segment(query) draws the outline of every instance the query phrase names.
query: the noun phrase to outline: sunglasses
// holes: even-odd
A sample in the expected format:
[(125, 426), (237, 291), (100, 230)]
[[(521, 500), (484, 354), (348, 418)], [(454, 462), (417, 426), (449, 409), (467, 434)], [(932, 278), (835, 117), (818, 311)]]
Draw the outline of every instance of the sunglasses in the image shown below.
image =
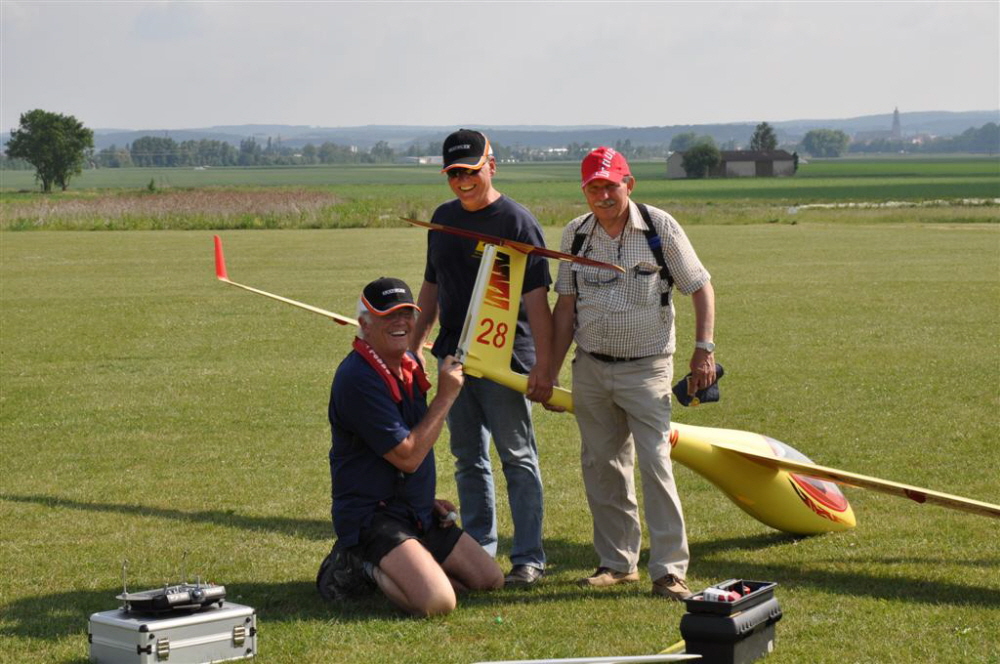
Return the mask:
[[(592, 267), (585, 267), (580, 271), (586, 284), (593, 286), (606, 286), (615, 283), (621, 275), (617, 272), (611, 272), (609, 277), (608, 270)], [(618, 263), (621, 263), (622, 257), (622, 243), (625, 233), (624, 228), (618, 240), (617, 255)], [(586, 258), (591, 253), (593, 246), (589, 242), (582, 255)], [(593, 226), (590, 233), (593, 233)]]
[(588, 267), (581, 271), (583, 276), (584, 282), (591, 286), (606, 286), (614, 283), (619, 280), (620, 276), (619, 272), (611, 272), (611, 276), (607, 276), (609, 270)]
[(474, 177), (480, 173), (480, 169), (455, 168), (447, 171), (447, 175), (449, 179), (457, 179), (464, 176), (470, 177)]

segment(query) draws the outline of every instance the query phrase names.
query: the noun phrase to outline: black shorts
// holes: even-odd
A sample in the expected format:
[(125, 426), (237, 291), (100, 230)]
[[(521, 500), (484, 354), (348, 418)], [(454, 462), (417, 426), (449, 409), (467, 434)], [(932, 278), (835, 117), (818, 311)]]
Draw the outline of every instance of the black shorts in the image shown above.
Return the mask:
[(442, 528), (436, 520), (427, 532), (420, 533), (415, 524), (384, 512), (379, 512), (374, 516), (370, 526), (361, 531), (358, 545), (351, 547), (351, 552), (360, 557), (363, 561), (377, 566), (383, 557), (395, 548), (410, 539), (417, 539), (425, 549), (429, 551), (438, 564), (443, 564), (454, 548), (464, 531), (456, 525)]

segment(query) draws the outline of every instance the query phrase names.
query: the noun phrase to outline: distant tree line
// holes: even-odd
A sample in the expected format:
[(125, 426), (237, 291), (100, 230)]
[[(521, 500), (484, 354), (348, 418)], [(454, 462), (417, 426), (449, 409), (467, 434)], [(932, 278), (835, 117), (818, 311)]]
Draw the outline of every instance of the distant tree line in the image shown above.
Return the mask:
[[(405, 157), (439, 156), (441, 145), (435, 141), (425, 144), (415, 143), (398, 152), (385, 141), (380, 141), (367, 150), (326, 141), (318, 146), (310, 143), (298, 148), (285, 146), (269, 137), (263, 144), (251, 137), (241, 141), (238, 147), (224, 141), (204, 139), (178, 142), (168, 137), (144, 136), (122, 147), (113, 144), (89, 156), (93, 166), (105, 168), (136, 167), (200, 167), (307, 165), (345, 163), (390, 163)], [(492, 145), (496, 158), (500, 161), (520, 161), (580, 160), (597, 145), (586, 142), (569, 144), (565, 149), (544, 149), (535, 147)], [(634, 146), (629, 139), (614, 143), (615, 149), (632, 159), (649, 159), (667, 156), (671, 148), (664, 146)], [(10, 163), (6, 168), (18, 167)]]
[(886, 138), (862, 142), (851, 143), (849, 151), (853, 153), (896, 153), (900, 152), (917, 153), (953, 153), (1000, 154), (1000, 125), (992, 122), (977, 128), (969, 128), (959, 136), (934, 138), (916, 143), (911, 140), (890, 139)]
[(204, 139), (178, 142), (168, 137), (144, 136), (123, 147), (112, 145), (90, 156), (94, 166), (106, 168), (135, 167), (216, 167), (239, 166), (280, 166), (343, 163), (380, 163), (394, 161), (396, 152), (384, 141), (380, 141), (367, 151), (330, 142), (319, 145), (307, 144), (299, 148), (281, 145), (280, 139), (276, 140), (269, 137), (262, 144), (253, 137), (242, 139), (238, 147), (224, 141)]
[[(258, 142), (254, 136), (241, 140), (239, 146), (223, 141), (204, 139), (178, 142), (168, 137), (144, 136), (122, 147), (115, 145), (96, 151), (84, 149), (82, 166), (110, 168), (133, 167), (187, 167), (274, 166), (355, 163), (390, 163), (405, 158), (440, 154), (440, 143), (412, 144), (398, 152), (385, 141), (380, 141), (367, 150), (331, 142), (294, 147), (283, 145), (280, 138)], [(758, 124), (747, 148), (769, 151), (781, 147), (819, 157), (836, 157), (851, 153), (961, 153), (1000, 154), (1000, 126), (992, 122), (978, 128), (970, 128), (958, 136), (925, 139), (921, 141), (882, 138), (863, 142), (852, 142), (849, 136), (840, 130), (820, 129), (808, 131), (799, 144), (779, 145), (774, 129), (767, 123)], [(668, 145), (635, 145), (628, 139), (616, 141), (613, 147), (630, 159), (650, 159), (663, 158), (676, 151), (687, 153), (697, 146), (708, 146), (716, 150), (736, 150), (744, 147), (732, 139), (719, 146), (712, 136), (686, 132), (674, 135)], [(545, 148), (492, 144), (498, 161), (536, 162), (541, 161), (578, 161), (597, 145), (573, 142), (562, 148)], [(9, 149), (0, 158), (0, 168), (11, 170), (31, 169), (36, 167), (19, 153), (11, 154)], [(697, 153), (698, 160), (711, 163), (712, 150), (701, 147)]]
[[(930, 138), (922, 140), (881, 138), (860, 142), (852, 142), (850, 137), (842, 130), (818, 129), (808, 131), (798, 144), (780, 145), (772, 128), (766, 123), (760, 123), (756, 128), (747, 149), (755, 151), (772, 151), (781, 147), (790, 151), (798, 150), (815, 157), (838, 157), (848, 153), (951, 153), (1000, 154), (1000, 126), (996, 123), (989, 123), (978, 128), (970, 128), (958, 136)], [(741, 148), (732, 143), (719, 147), (712, 136), (688, 132), (674, 135), (669, 146), (669, 152), (695, 153), (692, 157), (691, 166), (695, 171), (706, 170), (713, 166), (711, 155), (719, 150), (736, 150)], [(702, 162), (709, 164), (704, 170)]]
[(5, 152), (0, 155), (0, 170), (10, 170), (14, 171), (19, 170), (32, 170), (35, 168), (31, 163), (24, 159), (11, 157)]

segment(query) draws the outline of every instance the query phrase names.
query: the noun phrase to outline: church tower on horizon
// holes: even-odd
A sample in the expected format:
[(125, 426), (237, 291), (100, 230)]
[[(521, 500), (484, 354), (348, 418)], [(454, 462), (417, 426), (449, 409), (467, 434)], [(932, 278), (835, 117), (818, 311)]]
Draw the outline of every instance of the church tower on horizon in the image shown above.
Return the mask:
[(899, 114), (898, 106), (894, 109), (893, 118), (891, 133), (891, 138), (897, 140), (902, 138), (901, 131), (900, 114)]

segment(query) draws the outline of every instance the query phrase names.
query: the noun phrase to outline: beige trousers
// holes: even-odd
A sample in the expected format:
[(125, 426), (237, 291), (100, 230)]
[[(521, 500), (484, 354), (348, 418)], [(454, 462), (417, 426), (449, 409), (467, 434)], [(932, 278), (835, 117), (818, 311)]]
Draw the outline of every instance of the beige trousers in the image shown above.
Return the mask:
[(631, 572), (637, 569), (641, 546), (641, 528), (635, 491), (634, 464), (637, 456), (642, 481), (644, 514), (650, 539), (649, 573), (652, 581), (670, 573), (684, 580), (688, 566), (689, 554), (682, 510), (672, 471), (669, 440), (671, 405), (672, 356), (665, 354), (628, 362), (604, 363), (578, 349), (573, 364), (573, 388), (574, 409), (581, 435), (582, 475), (593, 520), (594, 546), (602, 566), (621, 572)]

